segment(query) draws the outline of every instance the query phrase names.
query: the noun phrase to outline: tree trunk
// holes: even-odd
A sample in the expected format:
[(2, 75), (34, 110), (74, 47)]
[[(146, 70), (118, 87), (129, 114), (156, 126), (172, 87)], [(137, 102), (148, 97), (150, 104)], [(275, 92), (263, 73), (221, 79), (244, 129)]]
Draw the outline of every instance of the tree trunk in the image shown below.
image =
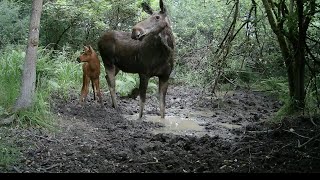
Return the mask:
[(32, 104), (33, 99), (35, 91), (36, 73), (36, 68), (37, 50), (39, 42), (39, 35), (40, 21), (43, 3), (43, 0), (33, 0), (32, 7), (32, 12), (30, 21), (29, 32), (28, 45), (27, 45), (25, 61), (23, 68), (23, 74), (21, 82), (20, 95), (16, 102), (14, 109), (16, 111), (30, 107)]
[[(285, 1), (281, 1), (278, 8), (278, 12), (275, 11), (272, 6), (276, 4), (271, 0), (262, 0), (264, 7), (266, 11), (269, 22), (273, 31), (277, 37), (282, 54), (287, 68), (287, 72), (289, 85), (289, 94), (292, 100), (291, 107), (292, 111), (300, 111), (304, 109), (305, 105), (305, 71), (306, 59), (305, 54), (306, 46), (307, 30), (310, 22), (315, 13), (316, 5), (316, 0), (304, 1), (297, 1), (291, 0), (289, 4), (289, 8), (285, 8), (286, 6)], [(287, 24), (287, 31), (284, 27), (285, 21)], [(305, 8), (309, 10), (308, 13), (304, 12)]]

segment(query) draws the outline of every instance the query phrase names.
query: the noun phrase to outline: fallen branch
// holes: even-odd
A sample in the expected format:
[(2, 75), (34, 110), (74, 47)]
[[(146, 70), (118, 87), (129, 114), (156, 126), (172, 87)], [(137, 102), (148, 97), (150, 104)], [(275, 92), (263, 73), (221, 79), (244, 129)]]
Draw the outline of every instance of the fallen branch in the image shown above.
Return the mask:
[(238, 149), (231, 154), (233, 155), (242, 150), (244, 149), (242, 148), (240, 148)]
[(283, 131), (291, 133), (303, 138), (308, 139), (310, 139), (310, 137), (307, 137), (299, 134), (293, 131), (287, 130), (284, 129)]
[(300, 148), (306, 145), (315, 139), (317, 140), (319, 140), (315, 138), (318, 138), (320, 135), (320, 133), (315, 136), (311, 138), (306, 142), (301, 145), (300, 144), (299, 142), (298, 147), (299, 148)]
[[(312, 117), (311, 116), (310, 120), (313, 125), (317, 127), (319, 126), (314, 122)], [(320, 101), (319, 100), (319, 102), (320, 102)]]
[(22, 173), (22, 171), (20, 170), (18, 170), (20, 169), (15, 166), (13, 166), (13, 169), (18, 173)]
[(49, 139), (43, 136), (35, 135), (34, 136), (39, 138), (44, 139), (50, 142), (55, 142), (55, 143), (59, 141)]
[(56, 167), (60, 166), (61, 168), (61, 163), (57, 163), (59, 164), (55, 164), (46, 168), (41, 167), (37, 169), (40, 171), (42, 171), (46, 172)]
[(59, 164), (55, 164), (49, 167), (45, 168), (45, 170), (49, 170), (54, 168), (58, 166), (62, 167), (61, 166), (61, 163), (57, 163)]
[(155, 161), (156, 162), (151, 162), (141, 163), (142, 165), (155, 164), (160, 163), (157, 158), (154, 157)]
[(264, 130), (262, 131), (246, 131), (246, 133), (259, 134), (270, 133), (274, 131), (275, 130)]
[(34, 134), (31, 133), (31, 131), (29, 131), (29, 136), (33, 136), (39, 138), (44, 139), (50, 142), (58, 143), (62, 143), (57, 140), (53, 140), (46, 138), (46, 137)]
[[(282, 130), (293, 134), (294, 134), (302, 138), (308, 139), (308, 140), (312, 139), (312, 138), (305, 136), (299, 134), (293, 131), (287, 130)], [(320, 141), (320, 140), (316, 139), (316, 141)], [(298, 144), (298, 146), (299, 146), (299, 145)]]

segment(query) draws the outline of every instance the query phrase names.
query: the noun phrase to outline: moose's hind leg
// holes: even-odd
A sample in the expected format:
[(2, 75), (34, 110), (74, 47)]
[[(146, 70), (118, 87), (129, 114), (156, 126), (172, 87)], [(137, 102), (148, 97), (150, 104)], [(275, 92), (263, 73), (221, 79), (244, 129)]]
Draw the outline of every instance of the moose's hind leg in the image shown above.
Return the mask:
[(164, 118), (165, 116), (165, 105), (166, 107), (165, 99), (169, 83), (168, 84), (169, 77), (159, 77), (159, 94), (160, 108), (160, 112), (161, 118)]
[(139, 90), (140, 100), (140, 104), (139, 119), (141, 119), (143, 115), (144, 108), (146, 99), (146, 93), (148, 85), (148, 83), (149, 79), (151, 78), (145, 75), (140, 75), (139, 73), (140, 81)]

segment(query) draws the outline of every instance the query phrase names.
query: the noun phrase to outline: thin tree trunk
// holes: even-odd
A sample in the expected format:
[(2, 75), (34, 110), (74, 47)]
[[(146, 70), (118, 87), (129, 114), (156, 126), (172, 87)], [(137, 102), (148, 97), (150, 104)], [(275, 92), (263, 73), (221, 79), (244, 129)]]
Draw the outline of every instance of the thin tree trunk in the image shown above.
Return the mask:
[[(317, 5), (316, 0), (310, 0), (306, 1), (298, 0), (289, 0), (289, 8), (286, 7), (286, 1), (282, 1), (282, 9), (278, 13), (277, 20), (274, 16), (275, 12), (271, 7), (272, 4), (276, 4), (271, 0), (262, 0), (267, 13), (268, 19), (270, 23), (272, 29), (277, 36), (285, 63), (286, 63), (288, 75), (290, 96), (292, 99), (291, 109), (297, 111), (304, 110), (305, 106), (305, 98), (306, 94), (305, 87), (305, 72), (306, 58), (305, 54), (306, 48), (307, 31), (312, 18), (316, 17), (315, 16), (316, 10)], [(287, 22), (285, 27), (283, 27), (283, 22)]]
[(304, 28), (304, 20), (303, 6), (303, 2), (301, 1), (297, 1), (298, 23), (298, 28), (296, 33), (299, 35), (296, 39), (296, 43), (294, 44), (293, 44), (295, 56), (294, 54), (294, 69), (295, 75), (294, 73), (295, 85), (295, 90), (293, 98), (294, 100), (294, 106), (299, 109), (303, 109), (305, 105), (304, 103), (305, 95), (304, 77), (305, 71), (305, 55), (304, 50), (305, 52), (305, 46), (306, 32)]
[(14, 109), (16, 111), (26, 108), (30, 107), (32, 104), (33, 99), (35, 92), (36, 72), (36, 68), (37, 50), (39, 42), (39, 35), (40, 21), (43, 3), (43, 0), (33, 0), (32, 7), (32, 12), (30, 21), (29, 32), (28, 45), (27, 45), (25, 61), (23, 68), (23, 74), (22, 78), (20, 91), (20, 95), (16, 102)]
[(231, 25), (225, 37), (221, 43), (218, 50), (216, 52), (215, 58), (213, 59), (218, 59), (217, 66), (217, 73), (215, 78), (213, 82), (212, 89), (212, 93), (215, 94), (216, 88), (218, 84), (218, 82), (220, 78), (223, 73), (223, 69), (226, 63), (227, 56), (229, 55), (230, 50), (232, 41), (237, 33), (236, 34), (234, 33), (237, 20), (239, 13), (239, 7), (240, 1), (238, 0), (235, 2), (234, 8), (235, 6), (235, 11), (233, 16), (233, 20)]
[(290, 49), (287, 41), (284, 35), (285, 34), (282, 34), (281, 30), (278, 25), (278, 23), (272, 9), (272, 4), (274, 4), (269, 2), (271, 1), (266, 0), (262, 0), (262, 1), (264, 5), (271, 28), (275, 34), (277, 38), (282, 55), (283, 58), (287, 68), (288, 81), (289, 85), (289, 95), (291, 98), (294, 94), (294, 89), (295, 91), (294, 84), (294, 77), (292, 59), (293, 58), (290, 52)]

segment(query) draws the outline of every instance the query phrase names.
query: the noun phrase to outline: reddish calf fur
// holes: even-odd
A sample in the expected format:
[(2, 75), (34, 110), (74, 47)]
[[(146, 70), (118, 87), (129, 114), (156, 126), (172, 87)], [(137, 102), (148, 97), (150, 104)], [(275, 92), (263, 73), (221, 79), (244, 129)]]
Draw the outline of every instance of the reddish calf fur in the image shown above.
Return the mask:
[(127, 32), (113, 31), (109, 31), (100, 37), (98, 44), (99, 51), (107, 74), (106, 78), (110, 91), (113, 107), (117, 108), (115, 88), (115, 77), (120, 70), (129, 73), (138, 73), (140, 80), (139, 90), (140, 102), (140, 107), (139, 118), (142, 117), (146, 99), (146, 91), (148, 86), (148, 82), (151, 77), (155, 76), (159, 78), (159, 88), (160, 110), (161, 119), (165, 117), (165, 98), (167, 91), (169, 77), (173, 69), (174, 63), (174, 48), (175, 44), (169, 18), (167, 15), (167, 11), (162, 0), (159, 1), (160, 8), (160, 12), (154, 12), (148, 4), (144, 3), (142, 5), (143, 9), (150, 15), (150, 17), (134, 26), (131, 33)]
[(96, 100), (96, 93), (99, 98), (99, 102), (102, 103), (102, 98), (99, 85), (100, 67), (100, 62), (96, 53), (92, 48), (91, 46), (86, 47), (85, 45), (84, 49), (84, 53), (80, 55), (78, 59), (77, 59), (79, 63), (84, 62), (83, 66), (83, 85), (81, 91), (80, 103), (83, 104), (85, 101), (89, 91), (89, 86), (91, 80), (94, 97), (94, 100)]

